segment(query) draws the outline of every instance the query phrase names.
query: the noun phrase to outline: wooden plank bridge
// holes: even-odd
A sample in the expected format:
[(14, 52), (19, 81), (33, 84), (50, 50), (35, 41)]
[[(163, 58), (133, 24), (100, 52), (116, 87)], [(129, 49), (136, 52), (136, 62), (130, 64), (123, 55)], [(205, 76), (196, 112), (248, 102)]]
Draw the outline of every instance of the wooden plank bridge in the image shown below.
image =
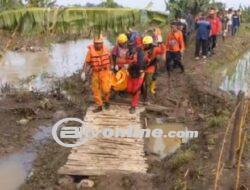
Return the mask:
[[(86, 142), (85, 144), (78, 147), (72, 148), (71, 152), (65, 165), (60, 168), (58, 172), (59, 174), (68, 175), (79, 175), (86, 176), (105, 175), (111, 173), (146, 173), (148, 167), (144, 152), (144, 139), (140, 138), (111, 138), (97, 137)], [(85, 125), (96, 129), (113, 128), (126, 128), (129, 126), (133, 126), (133, 128), (143, 128), (140, 116), (145, 109), (144, 107), (139, 107), (135, 114), (129, 114), (129, 105), (118, 104), (120, 105), (111, 105), (111, 109), (97, 113), (93, 113), (94, 106), (88, 108), (84, 121)]]

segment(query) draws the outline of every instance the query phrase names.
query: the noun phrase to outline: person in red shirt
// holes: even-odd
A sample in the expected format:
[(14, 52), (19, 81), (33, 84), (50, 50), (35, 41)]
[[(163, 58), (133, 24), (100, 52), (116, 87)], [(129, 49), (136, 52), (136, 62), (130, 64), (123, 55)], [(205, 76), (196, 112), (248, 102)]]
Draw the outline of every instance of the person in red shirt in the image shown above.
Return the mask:
[(213, 54), (214, 54), (214, 49), (216, 48), (217, 42), (217, 36), (220, 34), (222, 26), (221, 21), (217, 15), (216, 10), (211, 8), (210, 13), (208, 20), (210, 22), (211, 26), (210, 36), (209, 41), (209, 48), (208, 48), (210, 53)]
[(175, 68), (176, 66), (180, 67), (181, 71), (184, 72), (184, 67), (181, 61), (182, 59), (182, 55), (184, 51), (185, 48), (183, 36), (182, 32), (178, 30), (178, 24), (177, 22), (173, 22), (172, 24), (171, 22), (171, 30), (168, 34), (166, 40), (166, 65), (169, 77), (170, 75), (170, 74), (172, 63), (173, 62)]
[(131, 64), (128, 69), (129, 75), (127, 85), (127, 92), (131, 94), (133, 96), (131, 104), (130, 113), (133, 114), (135, 113), (136, 108), (138, 105), (140, 98), (141, 92), (141, 88), (143, 84), (144, 80), (144, 73), (141, 69), (139, 64), (135, 63), (133, 64)]

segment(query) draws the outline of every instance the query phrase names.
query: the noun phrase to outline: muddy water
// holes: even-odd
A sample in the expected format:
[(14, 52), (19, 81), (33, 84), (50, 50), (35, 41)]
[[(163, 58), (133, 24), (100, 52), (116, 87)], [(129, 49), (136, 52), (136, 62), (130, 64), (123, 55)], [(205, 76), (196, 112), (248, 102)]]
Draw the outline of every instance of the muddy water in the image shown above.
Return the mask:
[(32, 165), (36, 157), (36, 146), (39, 146), (43, 144), (47, 139), (51, 137), (51, 129), (52, 128), (43, 126), (38, 129), (38, 130), (33, 137), (33, 141), (29, 147), (27, 147), (22, 151), (0, 158), (0, 189), (7, 190), (14, 190), (18, 189), (19, 186), (23, 184), (30, 173), (31, 169), (32, 169)]
[[(162, 159), (169, 155), (173, 154), (181, 145), (183, 141), (183, 140), (179, 138), (174, 138), (164, 137), (162, 138), (149, 138), (147, 142), (147, 147), (151, 153), (153, 153), (157, 155)], [(153, 122), (149, 122), (149, 127), (151, 130), (156, 129), (160, 129), (166, 134), (170, 131), (185, 131), (186, 129), (186, 127), (181, 123), (169, 123), (164, 121), (164, 118), (155, 118), (157, 119)]]
[[(20, 81), (27, 78), (31, 77), (32, 80), (24, 87), (41, 90), (46, 89), (46, 87), (50, 81), (48, 75), (54, 78), (60, 78), (72, 75), (72, 74), (82, 68), (82, 63), (86, 55), (87, 51), (87, 46), (93, 41), (86, 39), (85, 40), (71, 41), (65, 43), (57, 44), (52, 44), (52, 46), (39, 52), (14, 52), (10, 51), (6, 53), (0, 61), (0, 83), (8, 83), (16, 85), (20, 85)], [(107, 41), (105, 41), (105, 44), (110, 47), (112, 45)]]
[(238, 62), (234, 73), (231, 75), (227, 75), (226, 74), (225, 79), (220, 88), (223, 90), (233, 93), (235, 95), (237, 95), (240, 90), (241, 90), (248, 94), (249, 97), (250, 95), (250, 55), (250, 51), (244, 55)]

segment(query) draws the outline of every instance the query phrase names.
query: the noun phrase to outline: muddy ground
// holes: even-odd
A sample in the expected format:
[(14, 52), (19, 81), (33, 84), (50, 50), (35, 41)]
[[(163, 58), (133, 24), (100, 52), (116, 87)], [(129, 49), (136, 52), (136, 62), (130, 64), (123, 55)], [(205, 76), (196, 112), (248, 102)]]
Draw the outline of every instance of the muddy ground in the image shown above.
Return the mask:
[[(83, 188), (86, 189), (104, 189), (125, 190), (136, 189), (140, 190), (193, 189), (195, 190), (212, 188), (214, 180), (214, 174), (222, 139), (224, 132), (226, 123), (235, 105), (235, 99), (229, 94), (218, 91), (218, 85), (222, 79), (219, 71), (222, 64), (231, 63), (247, 49), (250, 43), (249, 32), (244, 31), (236, 37), (228, 39), (225, 43), (220, 42), (216, 55), (211, 58), (206, 62), (202, 61), (196, 62), (193, 58), (193, 46), (191, 45), (187, 50), (184, 61), (186, 67), (186, 71), (184, 75), (175, 70), (170, 80), (165, 73), (161, 73), (158, 79), (157, 84), (158, 91), (155, 97), (152, 97), (151, 102), (172, 108), (173, 112), (169, 113), (169, 117), (176, 117), (176, 120), (183, 122), (188, 126), (190, 130), (199, 130), (199, 138), (184, 145), (173, 155), (161, 160), (156, 156), (146, 152), (150, 166), (149, 175), (123, 175), (111, 174), (107, 176), (99, 177), (91, 177), (95, 184), (93, 188)], [(30, 140), (36, 128), (41, 125), (50, 124), (62, 116), (73, 116), (82, 118), (87, 105), (86, 103), (90, 100), (88, 95), (86, 95), (87, 87), (80, 81), (79, 73), (69, 78), (65, 79), (64, 85), (60, 88), (67, 90), (72, 96), (71, 100), (64, 98), (60, 93), (40, 94), (25, 92), (18, 93), (8, 92), (7, 95), (0, 99), (0, 130), (3, 135), (0, 139), (0, 154), (4, 155), (12, 153), (30, 143)], [(57, 176), (56, 170), (65, 163), (69, 150), (61, 147), (51, 140), (39, 148), (38, 156), (34, 163), (33, 172), (21, 189), (25, 190), (44, 189), (76, 189), (76, 184), (83, 178)], [(250, 187), (250, 181), (249, 183), (250, 136), (248, 136), (248, 141), (243, 161), (242, 174), (242, 187)], [(232, 188), (232, 181), (227, 181), (228, 186)], [(155, 116), (148, 113), (149, 119)], [(37, 46), (41, 46), (40, 42), (37, 42)], [(221, 189), (229, 190), (221, 187)]]

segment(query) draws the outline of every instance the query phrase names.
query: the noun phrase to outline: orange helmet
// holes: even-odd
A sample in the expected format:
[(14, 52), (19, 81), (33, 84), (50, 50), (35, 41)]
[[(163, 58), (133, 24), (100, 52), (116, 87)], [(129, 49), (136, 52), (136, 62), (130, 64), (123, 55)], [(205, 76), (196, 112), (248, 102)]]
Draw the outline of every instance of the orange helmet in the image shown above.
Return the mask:
[(103, 43), (104, 42), (103, 39), (103, 35), (101, 33), (99, 36), (95, 36), (94, 39), (94, 43)]

